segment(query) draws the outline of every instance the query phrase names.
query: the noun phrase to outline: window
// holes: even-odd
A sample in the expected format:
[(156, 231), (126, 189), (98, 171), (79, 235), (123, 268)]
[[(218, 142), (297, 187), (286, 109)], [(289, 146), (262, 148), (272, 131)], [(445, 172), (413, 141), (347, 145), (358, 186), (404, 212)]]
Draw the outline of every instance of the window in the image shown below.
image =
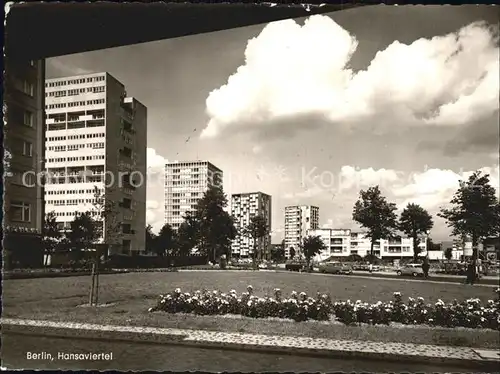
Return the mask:
[(31, 220), (31, 205), (23, 202), (13, 201), (10, 206), (10, 218), (12, 221), (21, 222), (30, 222)]
[(33, 83), (29, 82), (25, 80), (24, 82), (23, 80), (22, 91), (22, 92), (32, 97), (34, 96), (34, 87)]
[(28, 111), (24, 111), (24, 113), (23, 124), (30, 127), (33, 127), (34, 121), (34, 116), (32, 112)]
[(25, 141), (23, 141), (23, 155), (26, 156), (31, 157), (33, 152), (33, 147), (32, 143)]

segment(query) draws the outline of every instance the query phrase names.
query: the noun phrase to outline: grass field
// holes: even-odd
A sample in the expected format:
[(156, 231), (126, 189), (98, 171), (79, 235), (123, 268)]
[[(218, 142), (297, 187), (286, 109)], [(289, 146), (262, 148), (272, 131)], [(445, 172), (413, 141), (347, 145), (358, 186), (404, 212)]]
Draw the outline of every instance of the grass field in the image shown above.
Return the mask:
[(387, 279), (369, 279), (341, 276), (337, 277), (296, 273), (248, 272), (207, 272), (150, 273), (135, 273), (100, 276), (100, 303), (115, 303), (109, 307), (95, 308), (77, 307), (88, 302), (90, 277), (47, 278), (39, 279), (7, 280), (3, 281), (3, 317), (113, 324), (183, 328), (330, 338), (339, 339), (387, 341), (481, 347), (500, 347), (498, 332), (483, 330), (453, 329), (441, 329), (422, 327), (404, 327), (372, 326), (354, 327), (316, 322), (299, 323), (267, 320), (254, 320), (246, 318), (228, 318), (217, 316), (171, 315), (159, 313), (148, 313), (147, 309), (155, 304), (159, 295), (179, 287), (184, 291), (192, 292), (198, 289), (218, 289), (224, 292), (234, 289), (242, 293), (250, 283), (257, 295), (272, 294), (274, 288), (280, 288), (285, 295), (294, 290), (314, 296), (317, 292), (330, 293), (335, 300), (360, 300), (372, 302), (392, 299), (393, 292), (400, 291), (404, 298), (423, 296), (427, 302), (457, 300), (475, 297), (485, 301), (494, 297), (492, 287), (477, 287), (458, 284), (444, 284)]

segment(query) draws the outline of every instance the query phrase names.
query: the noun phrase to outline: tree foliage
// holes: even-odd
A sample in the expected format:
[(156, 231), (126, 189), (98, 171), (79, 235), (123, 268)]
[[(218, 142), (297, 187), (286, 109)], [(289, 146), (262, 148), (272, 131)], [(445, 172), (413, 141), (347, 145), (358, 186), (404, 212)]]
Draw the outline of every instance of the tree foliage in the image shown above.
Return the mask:
[(169, 224), (165, 224), (161, 229), (155, 241), (155, 245), (153, 247), (154, 252), (161, 257), (167, 254), (171, 255), (175, 251), (176, 245), (176, 240), (177, 236), (176, 233)]
[(366, 191), (360, 190), (359, 198), (354, 207), (352, 216), (354, 221), (358, 222), (361, 226), (367, 230), (367, 235), (371, 241), (371, 247), (370, 254), (373, 254), (374, 243), (380, 239), (393, 237), (394, 233), (397, 228), (397, 217), (395, 212), (397, 209), (395, 204), (387, 202), (386, 198), (382, 195), (378, 185), (367, 189)]
[(447, 247), (444, 252), (444, 255), (447, 260), (451, 260), (453, 256), (453, 249), (451, 247)]
[[(110, 199), (106, 199), (101, 189), (94, 185), (94, 194), (93, 209), (96, 214), (96, 220), (101, 222), (99, 235), (103, 238), (103, 242), (107, 244), (118, 244), (120, 240), (122, 231), (122, 223), (119, 219), (117, 203)], [(112, 194), (113, 190), (108, 193)]]
[(196, 247), (198, 243), (198, 239), (199, 223), (194, 215), (189, 212), (187, 212), (184, 217), (184, 220), (181, 224), (177, 232), (177, 242), (179, 254), (188, 255)]
[(94, 244), (99, 239), (101, 231), (100, 227), (100, 223), (93, 219), (89, 211), (82, 213), (76, 213), (74, 220), (70, 224), (70, 230), (66, 232), (66, 237), (69, 244), (73, 250), (81, 251), (86, 249), (93, 248)]
[(145, 240), (146, 252), (149, 253), (156, 253), (155, 248), (156, 244), (157, 236), (154, 232), (153, 234), (153, 229), (151, 225), (147, 225), (146, 230), (146, 236)]
[(54, 253), (59, 247), (59, 245), (63, 236), (61, 232), (58, 227), (57, 218), (54, 211), (53, 211), (46, 214), (43, 227), (42, 237), (44, 250), (46, 255)]
[(496, 193), (495, 188), (490, 185), (490, 178), (488, 174), (477, 171), (470, 176), (467, 181), (461, 181), (459, 189), (456, 192), (450, 202), (451, 208), (442, 208), (438, 215), (446, 220), (447, 224), (452, 230), (452, 235), (459, 237), (469, 236), (472, 240), (473, 250), (473, 258), (477, 259), (478, 256), (477, 249), (478, 242), (488, 237), (494, 236), (498, 236), (500, 232), (500, 207)]
[(200, 252), (208, 255), (209, 261), (214, 262), (223, 254), (230, 255), (231, 241), (236, 237), (237, 233), (233, 219), (224, 209), (228, 204), (226, 196), (220, 186), (210, 186), (198, 203), (194, 215), (197, 223), (197, 245)]
[(258, 257), (262, 256), (260, 243), (260, 240), (269, 234), (269, 228), (268, 224), (266, 220), (262, 215), (256, 215), (251, 217), (249, 222), (247, 226), (243, 228), (241, 234), (253, 240), (253, 244), (252, 259), (254, 263)]
[(295, 257), (296, 253), (296, 251), (294, 247), (290, 247), (289, 250), (289, 255), (290, 259), (293, 259)]
[(285, 257), (285, 244), (284, 240), (279, 244), (281, 245), (276, 245), (272, 246), (270, 253), (271, 257), (271, 261), (272, 260), (276, 262), (282, 261)]
[(409, 203), (401, 214), (399, 222), (399, 229), (412, 239), (413, 243), (413, 252), (414, 260), (416, 261), (420, 252), (420, 236), (428, 233), (433, 226), (433, 220), (431, 215), (423, 208), (417, 204)]
[(326, 249), (326, 247), (324, 243), (319, 236), (312, 236), (310, 235), (303, 238), (302, 245), (303, 254), (305, 258), (307, 266), (307, 269), (309, 269), (311, 259), (322, 251)]

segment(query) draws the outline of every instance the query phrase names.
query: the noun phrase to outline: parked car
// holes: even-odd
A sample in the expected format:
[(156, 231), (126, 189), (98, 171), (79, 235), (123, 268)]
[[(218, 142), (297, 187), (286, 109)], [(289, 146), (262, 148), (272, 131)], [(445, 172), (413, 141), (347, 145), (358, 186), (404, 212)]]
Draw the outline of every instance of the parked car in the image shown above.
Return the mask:
[[(357, 263), (359, 264), (355, 264), (353, 267), (354, 270), (363, 271), (370, 271), (370, 264), (363, 264)], [(375, 271), (381, 271), (380, 266), (376, 265), (372, 265), (372, 272)]]
[(305, 262), (292, 261), (285, 263), (285, 269), (291, 271), (301, 271), (305, 269), (306, 267), (306, 266)]
[(419, 276), (423, 276), (424, 274), (422, 267), (422, 264), (407, 264), (399, 268), (396, 272), (398, 276), (412, 276), (416, 277)]
[(351, 265), (338, 262), (325, 262), (319, 264), (319, 270), (321, 273), (340, 274), (345, 274), (350, 275), (353, 273), (353, 269)]

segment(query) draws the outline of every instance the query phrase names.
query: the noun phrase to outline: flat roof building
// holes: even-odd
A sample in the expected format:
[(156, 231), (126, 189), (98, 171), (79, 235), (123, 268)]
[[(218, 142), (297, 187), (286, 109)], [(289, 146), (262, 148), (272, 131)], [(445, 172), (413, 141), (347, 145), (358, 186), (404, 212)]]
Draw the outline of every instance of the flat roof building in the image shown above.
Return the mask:
[(91, 212), (97, 218), (95, 206), (94, 189), (97, 188), (107, 202), (112, 202), (115, 207), (117, 220), (121, 226), (119, 232), (112, 235), (109, 231), (111, 222), (104, 222), (105, 228), (102, 240), (113, 241), (113, 247), (111, 251), (125, 254), (145, 252), (146, 203), (146, 182), (147, 108), (135, 98), (127, 96), (124, 85), (107, 72), (45, 80), (46, 98), (46, 118), (45, 143), (47, 182), (45, 193), (46, 213), (54, 211), (61, 228), (68, 230), (76, 212)]

